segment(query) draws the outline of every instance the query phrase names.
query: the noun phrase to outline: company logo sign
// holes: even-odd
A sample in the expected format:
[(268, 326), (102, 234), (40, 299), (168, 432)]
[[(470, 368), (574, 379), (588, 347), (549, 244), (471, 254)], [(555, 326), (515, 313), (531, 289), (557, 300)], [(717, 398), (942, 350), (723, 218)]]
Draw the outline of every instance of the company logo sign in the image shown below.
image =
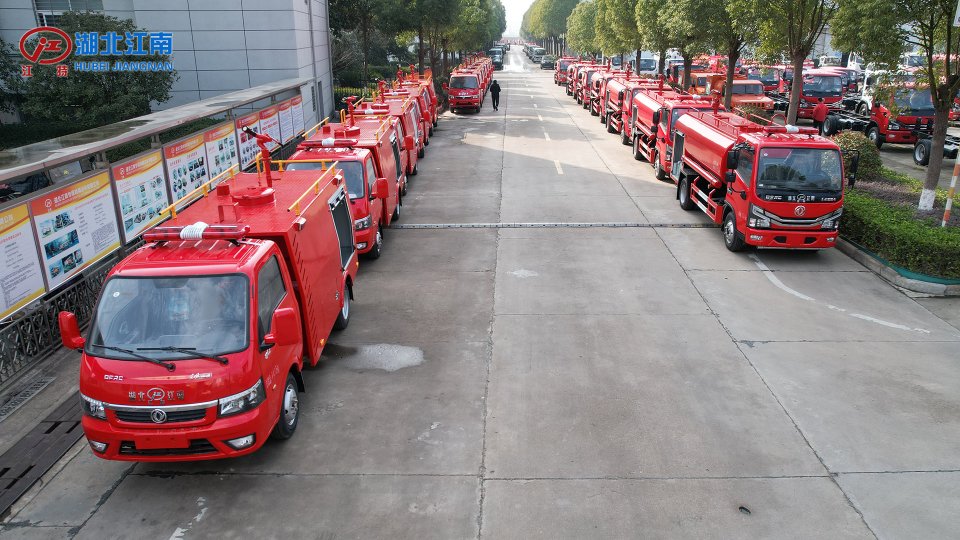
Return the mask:
[(151, 421), (157, 424), (165, 423), (167, 419), (167, 415), (165, 411), (161, 409), (154, 409), (150, 414)]
[(801, 217), (805, 215), (806, 210), (805, 206), (800, 205), (795, 208), (794, 212), (797, 217)]
[(21, 65), (21, 76), (32, 77), (34, 65), (56, 65), (56, 76), (68, 77), (70, 65), (63, 63), (72, 53), (77, 57), (122, 57), (122, 60), (86, 60), (71, 62), (74, 71), (101, 72), (145, 72), (174, 71), (173, 62), (149, 60), (141, 58), (150, 55), (171, 55), (173, 51), (173, 34), (169, 32), (108, 32), (102, 33), (94, 31), (76, 32), (72, 37), (60, 28), (45, 26), (31, 29), (24, 33), (19, 42), (20, 53), (29, 63)]

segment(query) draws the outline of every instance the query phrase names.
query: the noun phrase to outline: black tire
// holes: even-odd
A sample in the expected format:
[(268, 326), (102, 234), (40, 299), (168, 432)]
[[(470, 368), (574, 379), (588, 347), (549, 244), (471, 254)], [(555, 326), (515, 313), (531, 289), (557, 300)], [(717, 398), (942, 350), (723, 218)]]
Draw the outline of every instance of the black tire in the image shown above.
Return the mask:
[[(418, 173), (418, 164), (420, 163), (416, 163), (413, 168), (410, 172), (409, 175), (412, 176), (416, 176)], [(405, 191), (405, 186), (404, 189)]]
[(371, 260), (379, 259), (382, 253), (383, 239), (382, 228), (378, 225), (374, 240), (372, 249), (368, 252), (367, 251), (366, 257)]
[(621, 128), (621, 143), (626, 146), (632, 145), (631, 144), (631, 140), (628, 136), (625, 129), (624, 130), (622, 125)]
[(913, 156), (914, 162), (918, 165), (924, 166), (928, 165), (930, 154), (932, 147), (932, 141), (929, 139), (921, 139), (915, 145)]
[(271, 434), (271, 438), (278, 440), (285, 440), (291, 438), (295, 432), (299, 422), (300, 412), (297, 381), (292, 372), (288, 372), (280, 405), (280, 414), (277, 422)]
[(421, 147), (418, 151), (418, 158), (423, 158), (425, 155), (425, 147)]
[(602, 114), (599, 119), (601, 124), (604, 125), (608, 125), (608, 122), (609, 114)]
[(878, 149), (882, 148), (883, 142), (884, 144), (884, 139), (880, 132), (879, 128), (876, 126), (871, 126), (867, 131), (866, 135), (875, 145)]
[(638, 161), (642, 161), (646, 159), (646, 155), (641, 149), (639, 136), (635, 136), (633, 144), (633, 155), (634, 159)]
[(350, 318), (351, 289), (348, 284), (344, 288), (343, 294), (344, 306), (342, 307), (334, 324), (334, 330), (345, 330), (349, 324)]
[(860, 103), (859, 105), (858, 103), (856, 110), (857, 114), (858, 114), (862, 116), (869, 116), (869, 110), (866, 104), (867, 103)]
[(402, 203), (402, 199), (398, 197), (397, 205), (396, 205), (392, 215), (392, 220), (391, 222), (397, 221), (400, 219)]
[(688, 211), (692, 210), (697, 207), (692, 198), (691, 184), (689, 178), (685, 175), (681, 175), (680, 181), (678, 185), (678, 197), (680, 206), (683, 210)]
[(653, 164), (655, 174), (657, 179), (663, 181), (669, 179), (669, 175), (662, 167), (660, 158), (658, 152), (654, 152), (654, 160)]
[(822, 128), (822, 134), (825, 136), (830, 136), (836, 133), (836, 119), (832, 116), (828, 116), (824, 121)]
[(744, 250), (746, 244), (741, 234), (737, 229), (735, 216), (732, 210), (725, 215), (723, 224), (721, 229), (725, 245), (728, 250), (732, 252), (739, 252)]
[[(434, 132), (434, 128), (431, 126), (428, 131), (428, 136), (433, 136)], [(436, 124), (437, 123), (432, 124), (435, 126)]]

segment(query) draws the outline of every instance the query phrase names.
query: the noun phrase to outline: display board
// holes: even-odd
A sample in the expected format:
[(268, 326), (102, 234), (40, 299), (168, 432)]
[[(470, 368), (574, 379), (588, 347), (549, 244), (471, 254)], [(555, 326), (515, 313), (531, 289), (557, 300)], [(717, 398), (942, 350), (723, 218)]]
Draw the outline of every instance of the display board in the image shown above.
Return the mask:
[(45, 288), (40, 262), (29, 217), (28, 204), (24, 204), (0, 211), (0, 290), (0, 320), (11, 314), (44, 294)]
[[(259, 116), (260, 133), (265, 133), (277, 141), (281, 141), (282, 137), (280, 128), (279, 113), (279, 106), (274, 105), (260, 111)], [(267, 147), (271, 152), (280, 146), (272, 142), (268, 142)]]
[(188, 200), (180, 201), (185, 196), (209, 180), (207, 159), (203, 133), (199, 133), (164, 146), (163, 152), (169, 178), (168, 179), (172, 200), (176, 202), (178, 210), (199, 197), (199, 193)]
[(119, 203), (123, 237), (125, 244), (133, 241), (146, 229), (161, 221), (164, 217), (161, 213), (170, 203), (167, 187), (166, 175), (164, 169), (162, 152), (158, 149), (134, 157), (112, 166), (111, 171)]
[(30, 209), (36, 234), (39, 240), (43, 274), (47, 283), (47, 290), (53, 290), (79, 271), (120, 247), (121, 243), (109, 173), (103, 171), (54, 191), (49, 192), (30, 201)]
[(305, 131), (305, 128), (302, 103), (303, 97), (299, 95), (291, 99), (291, 107), (293, 122), (294, 134), (299, 135)]
[(257, 154), (259, 150), (255, 138), (243, 131), (243, 128), (248, 127), (257, 133), (260, 133), (259, 118), (259, 113), (255, 112), (248, 115), (236, 119), (235, 124), (236, 135), (241, 169), (245, 169), (255, 161)]
[(240, 163), (236, 145), (236, 139), (232, 122), (227, 122), (207, 130), (204, 134), (204, 139), (210, 180), (214, 178), (231, 167)]
[(293, 139), (296, 135), (294, 128), (292, 106), (292, 100), (288, 100), (279, 104), (279, 115), (280, 131), (282, 138), (280, 139), (283, 144), (285, 144)]

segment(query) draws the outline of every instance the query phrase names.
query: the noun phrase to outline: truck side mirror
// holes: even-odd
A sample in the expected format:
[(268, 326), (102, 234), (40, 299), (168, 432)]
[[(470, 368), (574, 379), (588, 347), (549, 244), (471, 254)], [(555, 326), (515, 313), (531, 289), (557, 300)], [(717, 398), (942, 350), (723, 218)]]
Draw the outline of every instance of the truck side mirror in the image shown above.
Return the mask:
[(727, 184), (730, 185), (734, 183), (736, 179), (735, 174), (734, 172), (730, 171), (728, 171), (725, 175), (724, 179)]
[(739, 150), (733, 149), (727, 152), (726, 159), (726, 168), (732, 170), (737, 168), (739, 159)]
[(618, 92), (618, 101), (620, 101), (622, 102), (625, 96), (625, 92), (622, 90)]
[(75, 314), (65, 311), (61, 311), (58, 315), (58, 322), (63, 345), (67, 348), (75, 350), (79, 350), (83, 348), (85, 344), (85, 339), (81, 336), (79, 326)]
[(388, 182), (386, 178), (378, 178), (375, 183), (372, 193), (372, 198), (377, 199), (386, 199), (389, 194)]
[(658, 110), (653, 113), (652, 119), (653, 125), (655, 125), (659, 124), (662, 110)]
[(272, 318), (271, 332), (264, 336), (264, 343), (268, 345), (275, 345), (284, 346), (297, 344), (299, 340), (299, 333), (297, 317), (294, 309), (290, 308), (280, 308), (275, 311)]
[(414, 141), (413, 136), (409, 135), (404, 138), (404, 149), (408, 151), (410, 151), (414, 149)]

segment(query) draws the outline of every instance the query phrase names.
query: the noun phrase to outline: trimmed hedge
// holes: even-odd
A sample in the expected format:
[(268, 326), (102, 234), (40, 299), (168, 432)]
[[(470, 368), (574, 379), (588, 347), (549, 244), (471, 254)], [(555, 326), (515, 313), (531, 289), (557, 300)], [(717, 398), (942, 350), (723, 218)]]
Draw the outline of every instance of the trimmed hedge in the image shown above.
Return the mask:
[(953, 227), (941, 228), (938, 221), (931, 219), (917, 219), (913, 208), (894, 205), (871, 197), (852, 188), (845, 194), (843, 215), (841, 227), (841, 236), (864, 247), (891, 263), (905, 268), (911, 271), (941, 278), (960, 279), (960, 229)]
[[(858, 164), (858, 178), (868, 179), (875, 179), (891, 171), (883, 169), (882, 161), (880, 156), (879, 149), (864, 134), (854, 131), (844, 131), (835, 135), (831, 138), (840, 148), (845, 157), (849, 151), (854, 150), (858, 152), (860, 156)], [(849, 167), (849, 162), (844, 163)]]

